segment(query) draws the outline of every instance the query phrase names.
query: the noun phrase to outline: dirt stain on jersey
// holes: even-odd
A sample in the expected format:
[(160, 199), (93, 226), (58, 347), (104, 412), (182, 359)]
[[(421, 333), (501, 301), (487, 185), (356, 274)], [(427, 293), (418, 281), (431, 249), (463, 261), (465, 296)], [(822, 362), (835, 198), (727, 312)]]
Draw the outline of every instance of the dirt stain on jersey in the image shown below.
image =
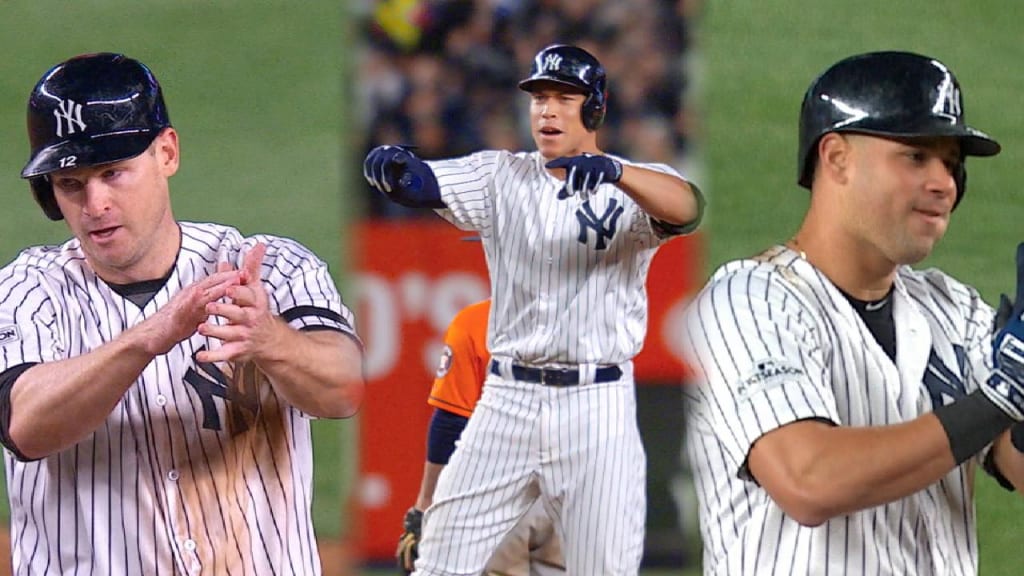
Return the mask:
[[(267, 377), (250, 361), (229, 368), (229, 386), (225, 420), (228, 434), (217, 434), (217, 447), (207, 447), (202, 456), (190, 455), (194, 472), (182, 485), (184, 524), (192, 532), (195, 543), (193, 561), (198, 563), (205, 574), (254, 574), (271, 558), (278, 558), (289, 530), (288, 523), (295, 503), (291, 502), (292, 464), (285, 424), (287, 406), (275, 392)], [(256, 511), (270, 506), (271, 513), (258, 515)], [(267, 557), (258, 556), (265, 549)]]

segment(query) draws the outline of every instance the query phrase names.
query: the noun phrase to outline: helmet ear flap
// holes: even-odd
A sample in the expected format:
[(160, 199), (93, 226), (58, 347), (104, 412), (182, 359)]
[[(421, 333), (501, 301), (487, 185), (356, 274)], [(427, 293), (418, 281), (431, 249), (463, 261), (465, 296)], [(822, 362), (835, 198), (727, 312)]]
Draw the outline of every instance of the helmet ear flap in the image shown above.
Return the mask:
[(957, 195), (954, 204), (953, 209), (954, 211), (965, 195), (966, 190), (967, 176), (964, 159), (962, 155), (961, 160), (953, 170), (953, 175), (956, 186)]
[(582, 112), (583, 124), (588, 131), (595, 131), (602, 125), (606, 115), (607, 107), (607, 92), (603, 81), (596, 84), (587, 96), (582, 106)]
[(58, 221), (63, 219), (63, 215), (55, 198), (52, 185), (46, 176), (29, 178), (29, 182), (33, 195), (47, 217), (53, 221)]

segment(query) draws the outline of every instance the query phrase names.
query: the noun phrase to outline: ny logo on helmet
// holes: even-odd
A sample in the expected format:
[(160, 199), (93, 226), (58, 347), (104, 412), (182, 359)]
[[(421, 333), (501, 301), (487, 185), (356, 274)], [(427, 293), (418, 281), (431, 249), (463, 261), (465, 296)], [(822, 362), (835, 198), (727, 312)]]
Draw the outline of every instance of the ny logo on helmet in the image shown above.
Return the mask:
[(74, 134), (77, 126), (78, 130), (84, 132), (86, 128), (86, 124), (82, 121), (81, 116), (82, 105), (76, 103), (72, 100), (61, 100), (57, 108), (53, 112), (56, 119), (56, 133), (57, 137), (64, 137), (64, 127), (66, 127), (68, 135)]
[(961, 103), (960, 89), (950, 83), (943, 83), (940, 87), (940, 92), (933, 108), (933, 112), (937, 115), (947, 118), (954, 124), (962, 114)]
[(555, 71), (559, 70), (562, 57), (556, 54), (549, 54), (545, 56), (543, 65), (543, 69), (547, 71)]

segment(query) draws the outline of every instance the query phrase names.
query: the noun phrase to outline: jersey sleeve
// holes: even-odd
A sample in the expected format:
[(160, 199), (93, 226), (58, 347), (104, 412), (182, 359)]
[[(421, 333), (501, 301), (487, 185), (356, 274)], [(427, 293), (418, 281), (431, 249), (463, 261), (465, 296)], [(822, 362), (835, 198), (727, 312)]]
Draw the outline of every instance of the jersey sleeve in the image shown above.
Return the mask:
[(53, 301), (54, 293), (47, 285), (38, 271), (28, 266), (12, 265), (0, 270), (0, 373), (17, 366), (28, 363), (38, 363), (65, 359), (69, 345), (68, 333)]
[(699, 372), (699, 384), (693, 392), (695, 400), (693, 416), (702, 420), (702, 425), (713, 433), (730, 457), (730, 470), (742, 478), (751, 479), (745, 465), (750, 448), (762, 435), (787, 424), (806, 419), (820, 419), (840, 424), (835, 398), (827, 374), (823, 340), (806, 300), (776, 273), (761, 267), (725, 275), (714, 281), (699, 295), (686, 314), (684, 342), (693, 367)]
[(441, 199), (447, 205), (445, 209), (437, 210), (438, 214), (461, 229), (478, 231), (484, 234), (491, 228), (492, 200), (491, 195), (502, 151), (482, 151), (463, 157), (451, 159), (426, 161), (436, 176), (441, 192)]
[(238, 257), (240, 261), (250, 247), (257, 241), (267, 244), (267, 252), (263, 260), (262, 279), (268, 290), (272, 310), (294, 328), (300, 330), (317, 330), (324, 329), (340, 331), (361, 342), (356, 332), (354, 315), (343, 302), (326, 264), (305, 247), (293, 240), (278, 237), (258, 236), (246, 241)]
[[(694, 221), (681, 225), (677, 225), (664, 222), (645, 214), (643, 222), (646, 231), (651, 234), (660, 241), (665, 241), (677, 236), (693, 233), (698, 228), (702, 221), (706, 202), (702, 191), (691, 181), (685, 178), (676, 170), (667, 164), (655, 163), (643, 164), (631, 163), (635, 166), (670, 175), (685, 180), (690, 186), (697, 198), (698, 204), (698, 216)], [(625, 163), (632, 164), (627, 160), (616, 158)]]
[(443, 351), (428, 400), (429, 405), (469, 418), (480, 396), (485, 377), (488, 358), (486, 343), (487, 315), (478, 313), (469, 314), (460, 313), (451, 323), (445, 335)]

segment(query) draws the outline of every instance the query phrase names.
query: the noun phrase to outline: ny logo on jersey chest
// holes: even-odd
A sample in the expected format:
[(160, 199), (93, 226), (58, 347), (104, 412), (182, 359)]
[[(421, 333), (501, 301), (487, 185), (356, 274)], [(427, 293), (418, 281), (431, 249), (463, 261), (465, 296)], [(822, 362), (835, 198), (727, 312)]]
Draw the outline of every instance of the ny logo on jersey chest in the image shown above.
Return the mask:
[[(203, 428), (211, 430), (220, 431), (223, 427), (215, 398), (222, 398), (226, 403), (227, 412), (231, 420), (231, 433), (237, 434), (248, 429), (258, 410), (259, 403), (257, 389), (243, 389), (233, 384), (232, 379), (214, 363), (200, 362), (192, 355), (198, 369), (191, 367), (186, 371), (184, 379), (198, 395), (203, 409)], [(205, 350), (205, 346), (197, 349), (196, 354)]]
[(589, 199), (577, 209), (576, 216), (580, 227), (578, 242), (588, 244), (590, 230), (593, 230), (595, 237), (595, 250), (606, 250), (608, 241), (613, 238), (617, 230), (618, 221), (625, 208), (618, 205), (616, 198), (610, 198), (604, 213), (599, 217), (594, 212)]

